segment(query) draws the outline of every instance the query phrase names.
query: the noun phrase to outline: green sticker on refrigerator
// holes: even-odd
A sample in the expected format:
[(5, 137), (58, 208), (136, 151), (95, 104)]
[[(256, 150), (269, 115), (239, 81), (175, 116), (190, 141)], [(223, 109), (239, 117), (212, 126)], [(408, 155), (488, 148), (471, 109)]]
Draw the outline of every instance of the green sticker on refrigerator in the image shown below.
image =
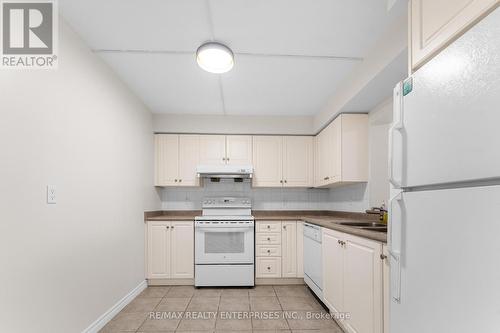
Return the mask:
[(409, 94), (413, 89), (413, 81), (411, 77), (409, 78), (403, 82), (403, 96), (405, 96)]

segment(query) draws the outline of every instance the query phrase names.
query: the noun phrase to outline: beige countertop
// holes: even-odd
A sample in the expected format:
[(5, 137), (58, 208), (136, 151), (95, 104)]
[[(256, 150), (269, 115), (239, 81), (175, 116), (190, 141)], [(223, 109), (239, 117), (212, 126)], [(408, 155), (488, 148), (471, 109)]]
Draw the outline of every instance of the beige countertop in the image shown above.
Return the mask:
[[(361, 213), (342, 212), (332, 211), (252, 211), (252, 215), (254, 216), (256, 221), (271, 220), (300, 220), (323, 227), (359, 236), (386, 243), (387, 241), (387, 233), (356, 228), (339, 224), (341, 222), (378, 221), (377, 216)], [(145, 221), (179, 221), (194, 220), (195, 216), (200, 216), (202, 211), (194, 210), (192, 211), (158, 211), (145, 213)]]

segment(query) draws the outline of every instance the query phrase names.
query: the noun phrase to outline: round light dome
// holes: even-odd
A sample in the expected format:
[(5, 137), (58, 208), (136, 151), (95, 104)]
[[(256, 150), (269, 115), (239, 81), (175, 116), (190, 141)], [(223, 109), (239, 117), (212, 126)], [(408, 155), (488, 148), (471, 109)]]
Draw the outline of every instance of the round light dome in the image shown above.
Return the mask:
[(233, 68), (234, 62), (234, 57), (232, 51), (226, 46), (220, 43), (214, 42), (209, 42), (200, 46), (197, 51), (196, 56), (198, 65), (203, 69), (209, 72), (214, 73), (223, 73), (227, 72)]

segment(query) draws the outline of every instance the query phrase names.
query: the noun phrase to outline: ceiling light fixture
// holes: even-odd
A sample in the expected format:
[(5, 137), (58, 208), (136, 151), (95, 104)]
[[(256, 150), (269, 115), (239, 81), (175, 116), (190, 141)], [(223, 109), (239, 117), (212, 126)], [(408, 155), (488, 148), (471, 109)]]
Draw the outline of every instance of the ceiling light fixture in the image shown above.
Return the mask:
[(234, 64), (234, 56), (232, 51), (228, 47), (223, 44), (216, 42), (207, 42), (199, 47), (196, 53), (196, 59), (199, 66), (203, 69), (209, 72), (214, 73), (223, 73), (227, 72), (233, 68)]

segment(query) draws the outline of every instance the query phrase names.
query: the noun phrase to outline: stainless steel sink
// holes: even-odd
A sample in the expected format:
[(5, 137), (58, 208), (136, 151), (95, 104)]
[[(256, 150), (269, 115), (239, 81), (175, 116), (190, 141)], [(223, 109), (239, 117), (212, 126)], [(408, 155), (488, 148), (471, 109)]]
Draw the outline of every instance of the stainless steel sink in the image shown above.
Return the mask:
[(387, 232), (387, 226), (378, 226), (376, 227), (356, 227), (359, 229), (374, 231), (381, 232)]
[(366, 221), (368, 222), (338, 222), (338, 224), (347, 226), (358, 227), (382, 227), (387, 228), (387, 225), (383, 223)]

